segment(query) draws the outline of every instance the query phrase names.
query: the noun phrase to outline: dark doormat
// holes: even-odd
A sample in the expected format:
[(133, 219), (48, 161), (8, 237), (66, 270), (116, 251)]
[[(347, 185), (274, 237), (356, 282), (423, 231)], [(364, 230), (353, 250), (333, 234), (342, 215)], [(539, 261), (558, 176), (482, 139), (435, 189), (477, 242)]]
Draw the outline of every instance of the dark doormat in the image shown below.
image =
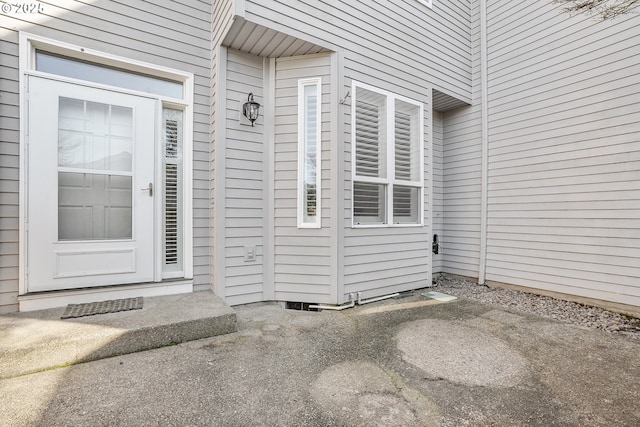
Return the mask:
[(143, 297), (120, 299), (80, 304), (69, 304), (60, 319), (75, 318), (94, 315), (141, 309), (143, 308)]

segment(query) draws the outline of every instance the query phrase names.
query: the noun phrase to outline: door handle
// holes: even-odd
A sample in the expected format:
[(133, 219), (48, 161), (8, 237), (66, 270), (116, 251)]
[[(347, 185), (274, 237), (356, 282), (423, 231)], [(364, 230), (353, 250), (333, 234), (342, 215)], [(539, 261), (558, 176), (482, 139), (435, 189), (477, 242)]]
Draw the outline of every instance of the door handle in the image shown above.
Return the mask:
[(151, 183), (149, 183), (147, 188), (142, 188), (141, 191), (148, 191), (150, 197), (153, 196), (153, 184)]

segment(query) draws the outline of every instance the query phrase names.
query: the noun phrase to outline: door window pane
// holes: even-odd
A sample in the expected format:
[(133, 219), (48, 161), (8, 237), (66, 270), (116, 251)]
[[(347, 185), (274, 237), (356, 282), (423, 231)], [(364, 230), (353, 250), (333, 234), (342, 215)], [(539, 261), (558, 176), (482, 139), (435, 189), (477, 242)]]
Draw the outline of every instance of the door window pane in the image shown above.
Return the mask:
[(133, 126), (133, 112), (131, 108), (61, 97), (59, 103), (58, 166), (67, 168), (131, 172), (132, 168)]
[(91, 240), (114, 239), (132, 239), (132, 176), (107, 175), (83, 173), (58, 172), (58, 240)]

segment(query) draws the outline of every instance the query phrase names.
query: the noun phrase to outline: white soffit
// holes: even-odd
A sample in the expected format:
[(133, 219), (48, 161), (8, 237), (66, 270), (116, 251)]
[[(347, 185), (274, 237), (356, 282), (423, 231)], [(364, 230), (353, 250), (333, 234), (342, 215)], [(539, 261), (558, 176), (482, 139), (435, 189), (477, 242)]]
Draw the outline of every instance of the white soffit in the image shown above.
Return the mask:
[(328, 52), (332, 51), (316, 44), (307, 42), (298, 38), (252, 23), (240, 18), (237, 18), (224, 39), (222, 44), (227, 47), (259, 56), (268, 57), (282, 57)]

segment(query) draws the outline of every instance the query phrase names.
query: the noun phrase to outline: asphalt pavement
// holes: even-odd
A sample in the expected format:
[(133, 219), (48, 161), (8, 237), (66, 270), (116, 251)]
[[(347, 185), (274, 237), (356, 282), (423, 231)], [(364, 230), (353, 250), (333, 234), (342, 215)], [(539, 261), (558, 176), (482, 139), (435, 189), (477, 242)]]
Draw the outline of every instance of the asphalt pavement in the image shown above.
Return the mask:
[(410, 295), (338, 311), (309, 312), (285, 309), (281, 303), (264, 303), (235, 307), (239, 332), (7, 378), (0, 380), (0, 426), (473, 426), (640, 426), (640, 340), (518, 313), (462, 299), (444, 303), (424, 298), (419, 291)]

